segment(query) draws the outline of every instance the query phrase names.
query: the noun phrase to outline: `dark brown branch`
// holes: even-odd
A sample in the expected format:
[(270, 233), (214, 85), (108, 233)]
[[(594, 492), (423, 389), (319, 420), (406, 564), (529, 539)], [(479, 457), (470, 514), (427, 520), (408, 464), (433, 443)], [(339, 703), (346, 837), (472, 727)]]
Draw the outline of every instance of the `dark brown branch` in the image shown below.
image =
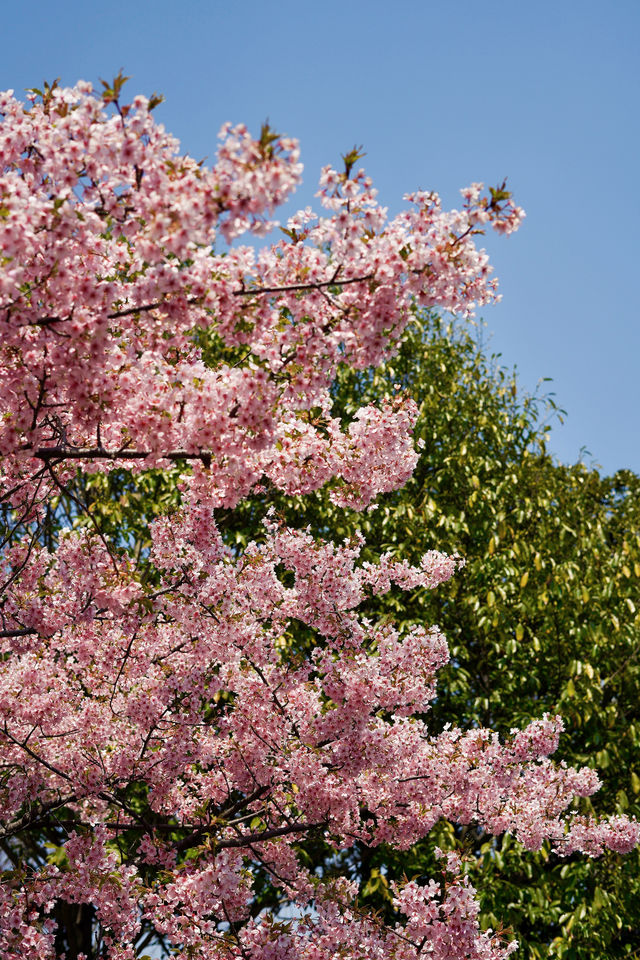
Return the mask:
[(72, 781), (72, 777), (37, 754), (28, 746), (26, 741), (21, 741), (14, 737), (9, 732), (5, 723), (4, 727), (0, 733), (0, 740), (3, 735), (10, 741), (20, 749), (24, 751), (36, 762), (44, 766), (53, 773), (70, 782)]
[(250, 795), (241, 798), (230, 806), (219, 811), (218, 816), (221, 817), (227, 817), (231, 816), (244, 807), (262, 797), (270, 789), (268, 785), (262, 785), (255, 789)]
[[(317, 290), (335, 285), (342, 286), (369, 281), (375, 276), (374, 272), (361, 276), (339, 280), (337, 274), (332, 278), (325, 281), (314, 281), (302, 283), (268, 287), (241, 288), (233, 291), (232, 296), (252, 296), (301, 291)], [(140, 313), (144, 313), (172, 305), (173, 301), (168, 299), (112, 311), (106, 315), (108, 319), (115, 320)], [(54, 315), (40, 318), (33, 322), (32, 326), (52, 326), (65, 321), (70, 318)], [(187, 298), (187, 306), (196, 306), (201, 302), (199, 298)]]
[[(235, 848), (248, 846), (253, 843), (257, 843), (278, 837), (294, 833), (304, 833), (318, 827), (326, 826), (326, 822), (318, 822), (314, 823), (307, 823), (295, 824), (251, 834), (242, 835), (234, 839), (216, 841), (215, 846), (220, 849), (225, 848)], [(178, 852), (186, 849), (208, 831), (205, 827), (179, 842), (174, 847)]]
[[(127, 308), (117, 311), (112, 312), (107, 315), (109, 319), (117, 319), (139, 313), (149, 312), (155, 309), (158, 309), (171, 304), (172, 300), (167, 300), (165, 301), (159, 301), (144, 305)], [(194, 299), (187, 300), (188, 305), (195, 305), (198, 301)]]
[(94, 527), (110, 558), (116, 575), (120, 573), (117, 558), (102, 531), (91, 510), (89, 510), (88, 505), (77, 497), (69, 488), (65, 486), (55, 474), (51, 463), (48, 463), (48, 472), (54, 483), (64, 495), (70, 498), (80, 510), (84, 512)]
[[(326, 826), (326, 821), (310, 823), (306, 822), (239, 836), (228, 840), (215, 841), (216, 848), (237, 848), (251, 845), (294, 833), (305, 833), (313, 829)], [(176, 832), (192, 826), (190, 825), (166, 824), (145, 824), (138, 819), (137, 823), (124, 823), (109, 821), (104, 821), (102, 825), (107, 828), (116, 832), (134, 830), (145, 830), (149, 832), (163, 831)], [(195, 829), (188, 836), (177, 842), (172, 846), (176, 851), (180, 852), (190, 847), (213, 829), (210, 825), (204, 825)], [(77, 820), (63, 820), (56, 818), (56, 823), (62, 826), (82, 827), (87, 825)]]
[[(136, 460), (145, 459), (153, 455), (152, 451), (121, 450), (115, 451), (109, 451), (102, 448), (70, 448), (63, 446), (37, 448), (33, 453), (34, 459), (39, 459), (46, 462), (51, 460), (62, 461), (71, 459)], [(191, 453), (184, 451), (171, 451), (159, 455), (163, 458), (173, 461), (184, 460), (200, 460), (205, 461), (211, 458), (206, 452), (196, 453)]]
[(0, 595), (5, 593), (12, 584), (17, 580), (27, 564), (30, 558), (39, 533), (39, 526), (33, 533), (30, 539), (26, 555), (22, 561), (11, 573), (7, 580), (4, 581), (0, 586)]
[[(76, 794), (70, 794), (69, 796), (52, 801), (47, 804), (43, 804), (36, 812), (25, 815), (21, 820), (12, 822), (7, 825), (7, 829), (0, 835), (0, 839), (5, 839), (23, 832), (36, 826), (47, 823), (47, 818), (56, 810), (64, 807), (76, 801)], [(56, 822), (64, 823), (64, 821), (58, 821), (56, 818)], [(70, 821), (74, 825), (77, 821)]]
[(41, 479), (48, 469), (44, 465), (41, 469), (31, 477), (30, 477), (28, 481), (22, 481), (16, 484), (11, 488), (0, 495), (0, 503), (11, 498), (16, 493), (29, 482), (34, 482)]
[(340, 280), (335, 278), (325, 281), (319, 281), (271, 287), (244, 288), (240, 290), (233, 291), (233, 296), (252, 296), (257, 295), (290, 292), (319, 289), (336, 285), (341, 286), (368, 281), (374, 277), (374, 272), (358, 277)]
[(293, 833), (302, 833), (311, 831), (313, 829), (326, 826), (326, 822), (322, 821), (321, 822), (296, 824), (264, 831), (256, 834), (246, 835), (226, 841), (220, 841), (216, 844), (218, 848), (226, 848), (247, 846), (252, 843), (257, 843), (278, 837)]

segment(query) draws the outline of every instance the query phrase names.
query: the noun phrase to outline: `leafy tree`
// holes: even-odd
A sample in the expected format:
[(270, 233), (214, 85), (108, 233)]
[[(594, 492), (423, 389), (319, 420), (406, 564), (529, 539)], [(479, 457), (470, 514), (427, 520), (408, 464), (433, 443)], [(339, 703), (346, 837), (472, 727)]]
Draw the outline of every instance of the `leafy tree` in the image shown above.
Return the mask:
[[(504, 833), (549, 857), (630, 852), (640, 837), (638, 824), (624, 815), (598, 819), (572, 811), (575, 796), (591, 797), (598, 783), (593, 771), (553, 764), (562, 722), (543, 709), (556, 701), (513, 671), (513, 695), (534, 697), (537, 711), (520, 708), (521, 730), (501, 729), (514, 713), (479, 665), (498, 601), (511, 604), (515, 635), (531, 629), (516, 589), (508, 589), (509, 548), (520, 558), (517, 500), (488, 497), (483, 531), (500, 512), (497, 530), (489, 533), (498, 578), (468, 606), (477, 632), (472, 642), (455, 633), (448, 683), (437, 696), (436, 675), (449, 658), (441, 630), (413, 622), (431, 610), (423, 594), (449, 581), (462, 562), (411, 537), (417, 516), (441, 519), (439, 539), (459, 549), (473, 533), (464, 506), (493, 474), (487, 456), (455, 485), (451, 509), (437, 513), (446, 443), (438, 433), (425, 437), (435, 459), (417, 473), (418, 501), (394, 494), (414, 473), (413, 430), (419, 409), (407, 392), (422, 372), (393, 357), (418, 306), (463, 311), (494, 296), (485, 256), (474, 243), (487, 224), (510, 233), (522, 217), (503, 184), (484, 195), (479, 184), (463, 191), (463, 210), (446, 213), (435, 194), (415, 194), (412, 208), (390, 222), (352, 152), (340, 172), (326, 167), (320, 184), (325, 217), (292, 217), (282, 241), (255, 254), (242, 246), (216, 254), (215, 240), (268, 229), (267, 217), (286, 197), (300, 177), (296, 144), (265, 127), (257, 140), (243, 127), (225, 127), (217, 164), (209, 170), (184, 156), (150, 114), (158, 98), (122, 103), (120, 75), (97, 98), (88, 84), (34, 91), (27, 110), (8, 93), (0, 96), (0, 244), (0, 387), (4, 541), (0, 677), (1, 957), (132, 960), (159, 949), (166, 956), (266, 960), (361, 956), (503, 960), (516, 948), (500, 928), (483, 930), (471, 878), (480, 854), (494, 873), (506, 852)], [(486, 415), (476, 408), (477, 445), (493, 431), (493, 391), (488, 386)], [(354, 516), (386, 493), (379, 512), (363, 516), (370, 544), (355, 532)], [(535, 438), (515, 398), (507, 412), (523, 437)], [(460, 585), (442, 598), (442, 613), (465, 600)], [(515, 914), (498, 882), (485, 896)], [(537, 512), (556, 507), (541, 485)], [(620, 670), (597, 689), (620, 690)], [(531, 477), (545, 455), (532, 449)], [(468, 729), (444, 722), (455, 712)], [(453, 845), (469, 849), (468, 868)], [(580, 676), (595, 677), (583, 656)], [(414, 864), (418, 878), (398, 876)]]

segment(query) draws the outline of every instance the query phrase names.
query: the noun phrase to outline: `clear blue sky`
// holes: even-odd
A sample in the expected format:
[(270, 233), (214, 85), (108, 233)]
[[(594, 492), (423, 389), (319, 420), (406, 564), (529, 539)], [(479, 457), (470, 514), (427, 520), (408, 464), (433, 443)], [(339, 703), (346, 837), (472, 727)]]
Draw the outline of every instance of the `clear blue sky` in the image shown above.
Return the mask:
[(502, 303), (483, 312), (494, 348), (508, 365), (517, 364), (523, 388), (534, 389), (539, 378), (552, 376), (557, 402), (569, 412), (566, 425), (553, 427), (552, 448), (561, 460), (574, 461), (583, 445), (607, 473), (626, 466), (640, 472), (640, 327), (638, 320), (640, 197), (638, 170), (640, 103), (640, 0), (538, 0), (534, 3), (511, 0), (326, 0), (316, 1), (114, 0), (104, 4), (34, 0), (4, 9), (0, 88), (23, 89), (60, 76), (63, 81), (110, 79), (121, 67), (131, 76), (130, 93), (160, 91), (167, 97), (157, 114), (196, 158), (214, 155), (217, 131), (224, 120), (244, 121), (256, 130), (263, 120), (300, 139), (306, 179), (295, 206), (311, 202), (319, 169), (357, 143), (367, 150), (366, 165), (391, 212), (401, 209), (403, 193), (416, 188), (436, 189), (450, 206), (458, 203), (458, 188), (478, 179), (493, 184), (505, 176), (529, 216), (519, 234), (487, 243), (501, 281)]

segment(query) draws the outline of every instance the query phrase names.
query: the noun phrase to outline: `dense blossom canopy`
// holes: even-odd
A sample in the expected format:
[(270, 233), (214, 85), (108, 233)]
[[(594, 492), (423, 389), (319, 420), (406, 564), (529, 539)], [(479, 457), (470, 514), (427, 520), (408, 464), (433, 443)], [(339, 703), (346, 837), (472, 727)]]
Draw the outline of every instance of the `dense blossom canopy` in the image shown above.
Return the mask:
[[(289, 220), (282, 240), (256, 251), (235, 242), (243, 233), (266, 234), (270, 217), (301, 179), (297, 144), (265, 128), (256, 140), (242, 127), (223, 127), (217, 164), (209, 169), (185, 156), (152, 116), (153, 103), (142, 97), (120, 104), (120, 78), (99, 97), (88, 84), (34, 94), (27, 108), (8, 93), (0, 95), (0, 382), (2, 477), (12, 532), (4, 555), (0, 679), (2, 836), (7, 854), (26, 836), (57, 830), (56, 854), (7, 869), (0, 891), (0, 958), (37, 960), (74, 950), (59, 927), (60, 904), (91, 905), (93, 946), (74, 954), (132, 960), (153, 938), (175, 957), (328, 960), (333, 957), (504, 958), (515, 948), (499, 934), (479, 930), (474, 892), (455, 854), (442, 855), (442, 877), (396, 887), (394, 922), (361, 912), (356, 881), (312, 870), (298, 856), (301, 840), (317, 837), (340, 851), (358, 844), (407, 847), (426, 836), (440, 817), (514, 835), (533, 850), (547, 838), (560, 854), (629, 850), (638, 842), (638, 825), (621, 817), (598, 823), (567, 812), (575, 796), (588, 796), (599, 787), (596, 773), (551, 762), (563, 722), (547, 714), (504, 740), (486, 729), (432, 731), (427, 720), (438, 670), (448, 659), (447, 641), (435, 626), (400, 630), (365, 616), (367, 597), (393, 589), (433, 589), (452, 576), (462, 560), (432, 551), (413, 566), (388, 554), (364, 563), (361, 537), (337, 545), (283, 524), (265, 509), (263, 535), (240, 554), (225, 545), (214, 512), (272, 488), (299, 495), (329, 484), (335, 504), (360, 510), (409, 479), (417, 460), (411, 435), (417, 406), (399, 390), (379, 406), (365, 406), (346, 424), (332, 412), (331, 386), (339, 363), (365, 370), (392, 354), (416, 306), (467, 312), (497, 296), (486, 255), (475, 243), (487, 225), (508, 234), (523, 217), (503, 186), (484, 194), (480, 184), (463, 191), (462, 210), (445, 212), (432, 192), (408, 196), (409, 209), (390, 220), (352, 153), (342, 171), (323, 169), (319, 195), (323, 216), (306, 209)], [(181, 508), (153, 523), (151, 550), (144, 563), (95, 527), (64, 531), (55, 545), (43, 543), (40, 523), (77, 471), (146, 470), (181, 465)], [(268, 883), (293, 913), (255, 909), (257, 885)]]

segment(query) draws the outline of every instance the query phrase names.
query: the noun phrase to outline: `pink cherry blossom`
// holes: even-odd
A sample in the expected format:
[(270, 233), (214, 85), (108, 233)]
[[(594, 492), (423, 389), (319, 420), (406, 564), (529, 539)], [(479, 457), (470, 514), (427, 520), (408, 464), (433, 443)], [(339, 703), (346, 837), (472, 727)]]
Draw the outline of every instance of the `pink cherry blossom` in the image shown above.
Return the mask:
[[(489, 729), (433, 729), (428, 719), (439, 670), (449, 658), (446, 638), (434, 625), (379, 623), (366, 614), (370, 597), (391, 590), (433, 590), (457, 573), (463, 559), (431, 550), (416, 564), (389, 554), (365, 562), (362, 536), (332, 544), (310, 529), (290, 529), (266, 509), (261, 535), (240, 552), (226, 545), (216, 517), (254, 492), (304, 494), (328, 484), (334, 504), (359, 511), (409, 480), (417, 461), (412, 435), (417, 405), (401, 394), (340, 420), (330, 390), (340, 363), (364, 370), (392, 355), (416, 308), (432, 306), (467, 313), (498, 296), (486, 255), (476, 241), (487, 225), (509, 234), (523, 218), (503, 185), (485, 194), (479, 183), (463, 191), (463, 209), (445, 212), (436, 193), (411, 194), (408, 209), (390, 220), (364, 171), (322, 170), (319, 214), (308, 208), (289, 218), (283, 238), (262, 247), (217, 244), (268, 232), (272, 217), (301, 179), (298, 146), (267, 128), (255, 139), (244, 126), (224, 126), (217, 161), (210, 169), (193, 161), (153, 118), (150, 101), (140, 96), (127, 105), (82, 83), (19, 103), (10, 92), (0, 95), (0, 445), (4, 498), (15, 528), (4, 554), (0, 673), (1, 835), (8, 844), (46, 829), (59, 840), (58, 852), (5, 872), (0, 889), (0, 960), (55, 958), (58, 904), (91, 909), (101, 958), (135, 960), (141, 934), (160, 937), (174, 957), (329, 960), (333, 958), (504, 960), (516, 947), (501, 932), (480, 931), (477, 900), (459, 856), (447, 853), (439, 877), (393, 887), (395, 919), (389, 923), (359, 910), (357, 881), (323, 877), (303, 866), (295, 844), (314, 835), (340, 851), (359, 843), (405, 849), (427, 836), (440, 818), (514, 836), (534, 851), (546, 840), (559, 855), (630, 851), (640, 840), (638, 823), (620, 816), (598, 822), (572, 812), (573, 799), (599, 789), (595, 772), (552, 762), (563, 721), (546, 715), (502, 738)], [(93, 528), (62, 531), (55, 545), (45, 545), (37, 527), (74, 471), (145, 470), (178, 466), (180, 506), (151, 524), (151, 547), (145, 564)], [(268, 880), (293, 918), (255, 909), (258, 880)]]

